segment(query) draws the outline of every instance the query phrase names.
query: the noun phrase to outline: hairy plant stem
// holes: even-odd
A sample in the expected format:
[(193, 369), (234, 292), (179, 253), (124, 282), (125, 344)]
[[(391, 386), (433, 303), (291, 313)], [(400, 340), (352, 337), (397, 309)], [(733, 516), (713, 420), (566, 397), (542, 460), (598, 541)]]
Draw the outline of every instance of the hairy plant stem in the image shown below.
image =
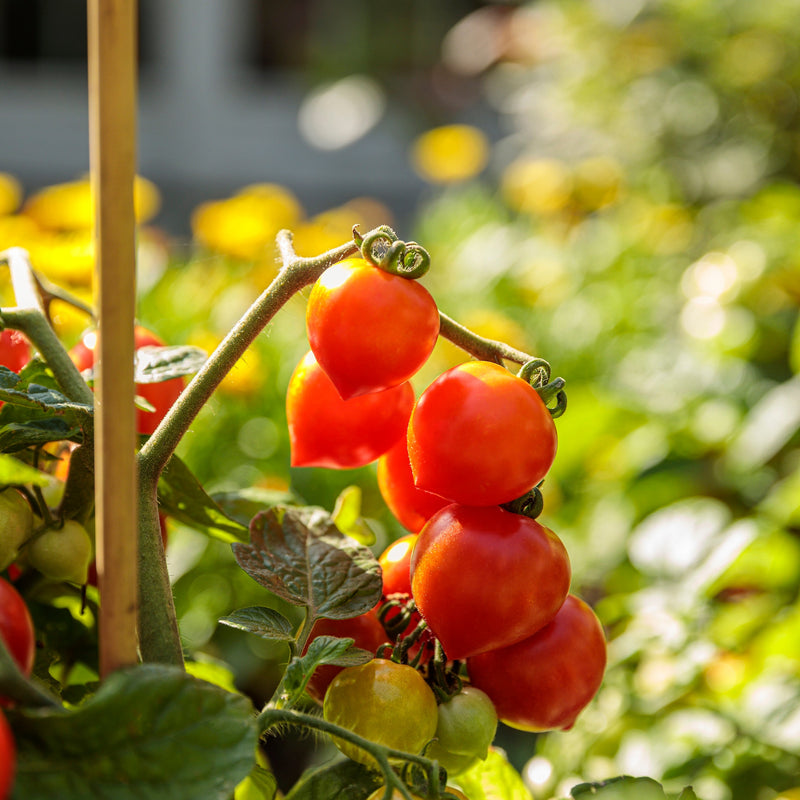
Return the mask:
[(479, 359), (501, 364), (503, 360), (508, 360), (519, 364), (523, 364), (531, 360), (531, 356), (502, 342), (481, 337), (440, 311), (440, 335), (462, 349)]
[(253, 341), (291, 297), (306, 286), (312, 284), (327, 267), (358, 251), (354, 242), (347, 243), (316, 258), (299, 258), (294, 252), (289, 231), (281, 231), (278, 240), (283, 266), (274, 280), (227, 335), (194, 377), (138, 454), (140, 489), (140, 514), (142, 529), (139, 554), (140, 586), (140, 649), (143, 660), (183, 664), (174, 607), (160, 538), (157, 534), (157, 486), (160, 475), (195, 418), (219, 384), (235, 365)]
[(442, 797), (438, 787), (438, 763), (424, 757), (389, 748), (362, 737), (349, 730), (317, 716), (285, 708), (279, 708), (269, 705), (259, 714), (257, 724), (263, 735), (273, 726), (281, 723), (301, 726), (318, 730), (353, 744), (368, 753), (377, 763), (387, 786), (397, 789), (406, 800), (411, 800), (411, 795), (407, 787), (391, 766), (390, 759), (414, 763), (423, 769), (429, 780), (430, 798)]

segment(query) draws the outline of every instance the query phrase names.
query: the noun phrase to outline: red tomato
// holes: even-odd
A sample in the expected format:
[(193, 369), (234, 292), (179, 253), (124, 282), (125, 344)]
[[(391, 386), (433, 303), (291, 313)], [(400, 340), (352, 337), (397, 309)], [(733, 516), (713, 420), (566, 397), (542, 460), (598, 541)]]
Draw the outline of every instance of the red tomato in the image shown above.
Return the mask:
[[(382, 644), (388, 643), (388, 638), (378, 618), (376, 609), (372, 609), (366, 613), (356, 617), (342, 620), (324, 619), (317, 620), (312, 628), (310, 640), (319, 635), (326, 635), (354, 639), (354, 646), (370, 651), (373, 655)], [(316, 669), (307, 685), (307, 693), (321, 704), (331, 680), (345, 668), (333, 665), (322, 665)], [(307, 650), (307, 644), (303, 652)]]
[(556, 535), (533, 519), (506, 511), (499, 507), (474, 507), (453, 504), (432, 517), (420, 533), (411, 558), (412, 591), (418, 608), (450, 659), (461, 659), (511, 644), (530, 636), (552, 620), (567, 595), (571, 573), (566, 547)]
[(291, 447), (291, 466), (313, 466), (343, 469), (363, 466), (375, 460), (390, 448), (404, 435), (414, 400), (413, 390), (408, 382), (384, 391), (342, 400), (330, 380), (316, 362), (313, 353), (309, 352), (295, 369), (287, 389), (286, 408)]
[(414, 545), (418, 537), (414, 534), (409, 534), (398, 539), (387, 547), (380, 556), (378, 560), (382, 570), (383, 596), (399, 593), (411, 595), (410, 561)]
[(4, 366), (18, 374), (24, 366), (31, 360), (31, 350), (30, 345), (26, 337), (20, 331), (9, 329), (5, 329), (0, 334), (0, 365)]
[(415, 482), (418, 487), (459, 503), (487, 506), (509, 502), (525, 494), (545, 476), (555, 457), (557, 443), (556, 430), (551, 415), (535, 390), (526, 382), (497, 364), (483, 361), (471, 361), (453, 368), (439, 376), (423, 393), (415, 405), (408, 428), (408, 451)]
[[(178, 377), (157, 383), (136, 384), (136, 393), (155, 407), (155, 412), (137, 408), (137, 430), (140, 434), (151, 435), (182, 391), (185, 384), (183, 378)], [(92, 330), (85, 333), (81, 341), (72, 348), (70, 355), (77, 368), (82, 371), (92, 367), (94, 363), (94, 352), (97, 346), (97, 332)], [(165, 343), (154, 334), (141, 326), (136, 326), (134, 330), (134, 345), (136, 349), (147, 346), (164, 346)]]
[(5, 800), (10, 797), (11, 791), (13, 785), (16, 766), (16, 752), (14, 740), (9, 726), (2, 712), (0, 712), (0, 800)]
[(553, 620), (536, 634), (510, 646), (477, 655), (467, 660), (467, 668), (472, 684), (486, 693), (495, 705), (499, 718), (506, 724), (523, 730), (536, 731), (571, 728), (579, 714), (595, 695), (602, 681), (606, 663), (606, 644), (601, 624), (590, 607), (574, 595), (569, 595)]
[(7, 581), (0, 577), (0, 634), (10, 654), (23, 674), (30, 675), (33, 667), (35, 652), (35, 638), (32, 620), (26, 604), (15, 588)]
[(414, 375), (430, 356), (439, 334), (438, 308), (430, 293), (417, 281), (391, 274), (359, 258), (348, 258), (325, 270), (313, 287), (309, 297), (306, 316), (308, 340), (317, 360), (343, 399), (387, 389), (402, 384)]
[(403, 526), (414, 533), (418, 532), (431, 516), (451, 502), (440, 496), (423, 490), (415, 486), (408, 455), (406, 438), (404, 437), (379, 459), (377, 469), (377, 481), (380, 492), (389, 509)]

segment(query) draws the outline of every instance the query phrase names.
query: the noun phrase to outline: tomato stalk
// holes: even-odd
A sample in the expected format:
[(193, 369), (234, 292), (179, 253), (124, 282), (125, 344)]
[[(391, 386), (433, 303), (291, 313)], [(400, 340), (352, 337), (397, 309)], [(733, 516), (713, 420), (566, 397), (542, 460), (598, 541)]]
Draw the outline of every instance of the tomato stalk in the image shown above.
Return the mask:
[(419, 766), (425, 773), (428, 783), (428, 794), (430, 798), (441, 798), (445, 795), (439, 787), (439, 769), (438, 762), (424, 757), (386, 747), (359, 736), (351, 731), (317, 716), (289, 709), (284, 709), (267, 706), (259, 715), (257, 724), (263, 736), (272, 727), (279, 724), (297, 725), (317, 730), (351, 743), (370, 754), (377, 762), (391, 798), (391, 788), (397, 789), (407, 800), (413, 800), (408, 788), (391, 766), (390, 758)]

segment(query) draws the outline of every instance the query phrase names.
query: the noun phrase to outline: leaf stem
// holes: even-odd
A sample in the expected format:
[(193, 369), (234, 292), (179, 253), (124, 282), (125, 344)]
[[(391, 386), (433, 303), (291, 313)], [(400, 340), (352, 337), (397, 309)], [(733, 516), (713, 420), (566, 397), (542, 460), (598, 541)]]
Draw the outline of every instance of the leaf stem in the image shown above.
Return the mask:
[(439, 310), (440, 324), (440, 335), (462, 349), (479, 359), (501, 364), (504, 359), (520, 364), (530, 361), (533, 357), (500, 341), (488, 339), (480, 336), (454, 320)]

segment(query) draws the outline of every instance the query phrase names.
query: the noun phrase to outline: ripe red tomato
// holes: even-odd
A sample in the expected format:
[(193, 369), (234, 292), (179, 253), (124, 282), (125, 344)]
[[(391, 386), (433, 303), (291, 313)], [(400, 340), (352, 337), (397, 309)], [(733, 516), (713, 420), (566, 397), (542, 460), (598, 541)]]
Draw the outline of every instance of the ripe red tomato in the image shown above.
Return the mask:
[(31, 360), (31, 347), (26, 337), (20, 331), (9, 329), (4, 329), (0, 334), (0, 365), (4, 366), (18, 374), (24, 366)]
[(439, 334), (438, 308), (430, 293), (417, 281), (391, 274), (359, 258), (347, 258), (328, 268), (315, 283), (309, 297), (306, 315), (308, 340), (317, 360), (343, 399), (387, 389), (402, 384), (414, 375), (430, 356)]
[(383, 596), (400, 593), (411, 596), (410, 560), (414, 545), (418, 537), (412, 533), (398, 539), (387, 547), (380, 556), (378, 560), (382, 570), (383, 588)]
[(579, 714), (595, 695), (602, 681), (606, 663), (606, 643), (601, 624), (590, 607), (574, 595), (569, 595), (553, 620), (536, 634), (510, 646), (477, 655), (467, 660), (467, 669), (473, 685), (483, 690), (495, 705), (499, 718), (506, 724), (523, 730), (538, 731), (571, 728)]
[[(150, 403), (156, 410), (150, 411), (136, 408), (138, 433), (148, 435), (152, 434), (182, 391), (185, 384), (183, 378), (179, 377), (156, 383), (136, 384), (136, 394)], [(92, 367), (94, 363), (94, 352), (97, 346), (97, 331), (90, 330), (82, 337), (81, 341), (72, 348), (70, 355), (77, 368), (82, 371)], [(136, 326), (134, 330), (134, 345), (136, 349), (148, 346), (164, 346), (164, 342), (154, 334), (141, 326)]]
[(343, 469), (363, 466), (375, 460), (390, 448), (404, 435), (414, 400), (413, 390), (408, 382), (384, 391), (343, 400), (310, 351), (297, 366), (289, 382), (286, 400), (287, 420), (290, 438), (292, 466), (313, 466)]
[(487, 506), (509, 502), (525, 494), (545, 476), (555, 457), (557, 442), (556, 430), (551, 415), (535, 390), (526, 382), (497, 364), (483, 361), (472, 361), (457, 366), (440, 375), (422, 394), (415, 405), (408, 428), (408, 451), (415, 484), (419, 487), (459, 503)]
[(16, 766), (16, 752), (14, 740), (9, 726), (2, 712), (0, 712), (0, 800), (5, 800), (10, 797), (11, 791), (13, 785)]
[[(354, 639), (354, 646), (370, 651), (374, 655), (380, 646), (388, 642), (387, 636), (378, 618), (376, 609), (372, 609), (366, 613), (356, 617), (342, 620), (322, 619), (317, 620), (312, 628), (309, 643), (315, 636), (326, 635)], [(333, 665), (318, 666), (307, 685), (307, 693), (318, 702), (322, 702), (330, 682), (345, 668)]]
[(33, 624), (29, 611), (23, 599), (14, 587), (4, 579), (0, 578), (0, 634), (10, 654), (23, 674), (30, 675), (33, 667), (35, 652), (35, 638)]
[(377, 479), (379, 490), (389, 509), (403, 526), (414, 533), (418, 532), (431, 516), (450, 502), (441, 496), (426, 491), (415, 486), (408, 455), (406, 438), (404, 437), (379, 459), (377, 469)]
[(530, 636), (552, 620), (567, 595), (571, 571), (566, 549), (557, 535), (533, 519), (509, 512), (499, 507), (477, 507), (452, 504), (434, 515), (420, 533), (411, 558), (412, 591), (418, 608), (450, 659), (461, 659), (509, 645)]

